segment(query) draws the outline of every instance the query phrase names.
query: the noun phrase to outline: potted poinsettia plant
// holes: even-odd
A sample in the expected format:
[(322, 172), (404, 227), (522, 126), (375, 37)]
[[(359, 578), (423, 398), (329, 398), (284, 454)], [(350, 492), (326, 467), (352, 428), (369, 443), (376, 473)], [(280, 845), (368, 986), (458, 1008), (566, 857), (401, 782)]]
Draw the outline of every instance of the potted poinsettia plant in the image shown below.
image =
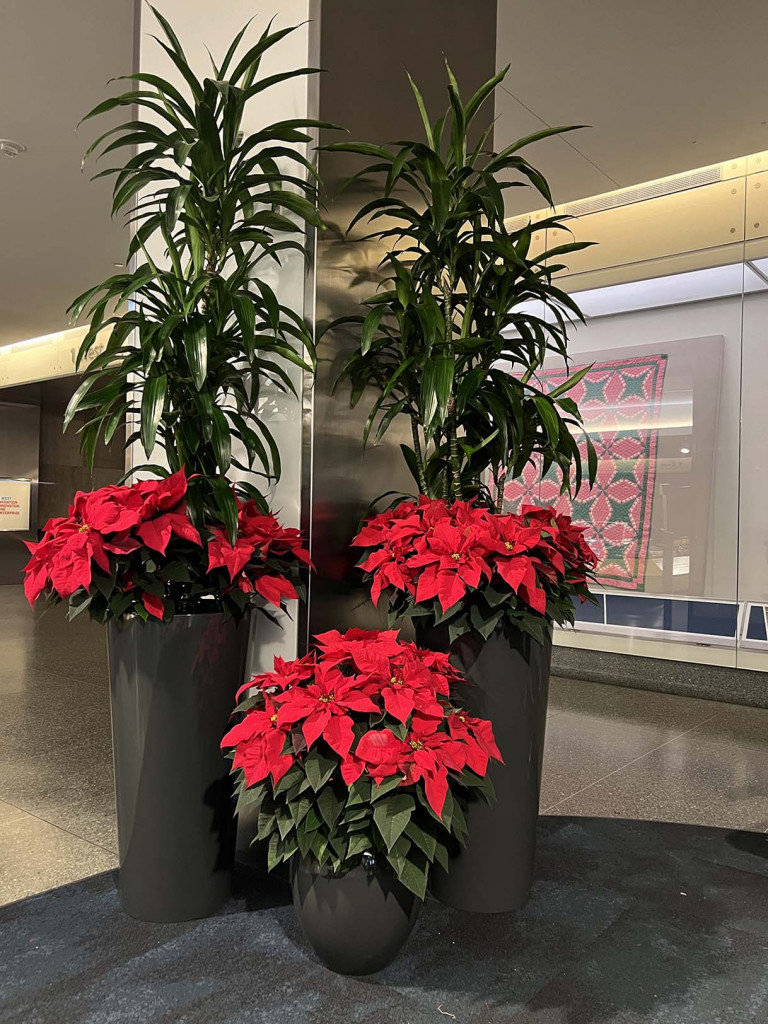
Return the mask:
[(125, 107), (131, 119), (101, 134), (86, 153), (110, 159), (98, 176), (114, 176), (113, 215), (124, 214), (132, 232), (125, 269), (87, 291), (71, 307), (73, 322), (84, 316), (88, 325), (77, 359), (85, 374), (66, 411), (64, 429), (79, 415), (82, 457), (92, 467), (96, 444), (110, 441), (125, 423), (132, 468), (156, 480), (76, 497), (68, 517), (49, 523), (27, 569), (28, 593), (69, 600), (71, 615), (85, 609), (108, 628), (122, 898), (131, 915), (151, 920), (183, 920), (212, 912), (225, 900), (232, 861), (227, 773), (218, 748), (234, 693), (245, 677), (248, 613), (254, 595), (279, 604), (298, 593), (298, 568), (304, 559), (296, 535), (282, 529), (269, 511), (266, 491), (280, 476), (280, 454), (263, 410), (270, 392), (295, 392), (291, 364), (311, 371), (314, 352), (310, 328), (299, 313), (282, 303), (262, 274), (264, 264), (303, 252), (306, 224), (318, 226), (315, 177), (304, 151), (316, 122), (296, 118), (265, 125), (252, 135), (242, 130), (247, 105), (286, 79), (312, 72), (306, 68), (262, 75), (261, 60), (293, 30), (268, 28), (248, 47), (242, 29), (208, 78), (197, 76), (169, 22), (153, 8), (174, 81), (144, 72), (128, 75), (130, 90), (102, 101), (85, 119)]
[[(363, 441), (381, 440), (394, 422), (407, 418), (412, 442), (400, 446), (418, 489), (418, 504), (403, 494), (390, 511), (366, 524), (355, 543), (370, 549), (362, 558), (376, 597), (385, 592), (393, 620), (412, 617), (420, 642), (448, 652), (474, 684), (461, 699), (471, 711), (491, 719), (505, 763), (492, 769), (498, 800), (494, 807), (472, 805), (470, 839), (445, 877), (436, 872), (434, 891), (453, 906), (485, 911), (513, 909), (524, 902), (531, 884), (553, 622), (572, 620), (571, 599), (585, 599), (594, 558), (580, 532), (551, 509), (523, 508), (516, 517), (504, 513), (504, 485), (534, 459), (545, 473), (552, 465), (561, 471), (563, 488), (575, 491), (594, 478), (597, 458), (570, 392), (587, 370), (572, 374), (560, 387), (545, 394), (535, 376), (549, 354), (567, 359), (568, 329), (581, 312), (556, 281), (566, 255), (587, 243), (535, 248), (531, 223), (513, 228), (505, 221), (504, 191), (522, 185), (531, 186), (552, 206), (547, 180), (521, 153), (527, 145), (570, 128), (548, 128), (495, 151), (491, 145), (492, 116), (483, 114), (507, 71), (500, 71), (465, 102), (448, 67), (448, 110), (432, 122), (417, 87), (410, 81), (424, 126), (424, 139), (387, 145), (340, 143), (328, 146), (375, 158), (358, 176), (381, 181), (379, 193), (359, 210), (350, 227), (369, 218), (369, 234), (385, 245), (384, 278), (362, 313), (336, 320), (331, 327), (353, 324), (360, 331), (340, 377), (350, 382), (353, 404), (372, 398)], [(537, 236), (568, 228), (555, 213), (536, 224)]]
[(271, 513), (263, 513), (254, 502), (235, 498), (238, 506), (238, 526), (234, 545), (223, 526), (211, 522), (200, 530), (193, 525), (186, 502), (188, 482), (183, 470), (166, 478), (142, 480), (130, 486), (109, 485), (95, 491), (77, 493), (67, 515), (47, 521), (39, 542), (26, 542), (32, 556), (25, 568), (25, 593), (31, 605), (41, 598), (51, 604), (67, 601), (71, 618), (86, 610), (93, 619), (103, 624), (132, 614), (146, 623), (150, 618), (167, 624), (178, 614), (222, 609), (235, 620), (242, 618), (254, 593), (278, 609), (304, 592), (300, 569), (311, 564), (299, 530), (283, 528)]
[(316, 636), (317, 650), (292, 663), (276, 658), (274, 671), (254, 677), (242, 690), (248, 694), (235, 710), (239, 718), (221, 744), (232, 753), (239, 808), (258, 813), (258, 840), (268, 842), (268, 866), (291, 862), (294, 905), (307, 938), (326, 965), (343, 974), (368, 974), (389, 964), (407, 938), (424, 898), (433, 864), (448, 865), (449, 852), (467, 837), (464, 809), (468, 792), (491, 796), (487, 766), (500, 757), (489, 722), (472, 716), (450, 700), (450, 688), (459, 676), (446, 655), (398, 640), (397, 631), (375, 632), (353, 629), (343, 634), (335, 631)]
[[(70, 617), (86, 612), (96, 621), (108, 624), (117, 816), (121, 857), (120, 890), (124, 908), (131, 916), (169, 921), (213, 912), (228, 896), (232, 847), (229, 820), (229, 788), (224, 784), (218, 741), (238, 681), (243, 678), (247, 639), (247, 607), (253, 595), (285, 612), (286, 601), (303, 595), (302, 569), (310, 564), (298, 530), (282, 528), (273, 515), (262, 512), (254, 501), (235, 498), (239, 511), (234, 545), (223, 525), (210, 521), (198, 529), (192, 522), (186, 501), (190, 485), (182, 470), (167, 478), (143, 480), (130, 486), (111, 486), (76, 495), (67, 515), (47, 522), (40, 542), (28, 544), (32, 555), (25, 571), (25, 592), (30, 602), (67, 603)], [(159, 732), (173, 718), (172, 737)]]
[(368, 520), (352, 544), (367, 549), (359, 563), (370, 585), (374, 604), (385, 598), (390, 624), (407, 618), (433, 629), (439, 623), (451, 642), (474, 630), (487, 640), (500, 625), (527, 633), (541, 644), (547, 641), (548, 622), (574, 623), (573, 601), (586, 602), (597, 557), (584, 539), (586, 528), (574, 525), (569, 517), (551, 509), (524, 505), (519, 513), (498, 514), (472, 502), (447, 503), (422, 497), (416, 502), (404, 502)]

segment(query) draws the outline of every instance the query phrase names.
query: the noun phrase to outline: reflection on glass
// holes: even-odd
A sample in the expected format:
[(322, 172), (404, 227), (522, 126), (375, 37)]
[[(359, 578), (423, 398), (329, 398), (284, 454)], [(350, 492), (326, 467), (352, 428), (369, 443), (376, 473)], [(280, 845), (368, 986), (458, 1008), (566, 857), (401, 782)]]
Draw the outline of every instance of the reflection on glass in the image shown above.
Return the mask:
[[(596, 247), (563, 257), (570, 267), (558, 277), (588, 317), (571, 338), (572, 368), (592, 366), (575, 392), (600, 458), (596, 487), (571, 499), (559, 494), (560, 479), (552, 472), (538, 486), (536, 466), (505, 488), (508, 509), (528, 500), (551, 502), (587, 526), (600, 557), (599, 578), (602, 590), (598, 606), (577, 610), (580, 634), (572, 641), (575, 645), (768, 671), (768, 343), (768, 170), (764, 152), (672, 178), (640, 185), (557, 209), (577, 216), (571, 223), (576, 240), (597, 241)], [(545, 361), (538, 383), (547, 391), (564, 379), (563, 366)], [(571, 240), (545, 237), (542, 248)]]
[[(737, 588), (741, 326), (742, 280), (751, 293), (768, 293), (768, 284), (741, 263), (691, 273), (646, 280), (641, 284), (611, 286), (579, 295), (595, 313), (573, 336), (571, 372), (589, 365), (588, 373), (572, 392), (599, 457), (596, 484), (573, 498), (560, 494), (560, 472), (551, 469), (539, 484), (539, 466), (531, 465), (520, 479), (508, 481), (505, 490), (506, 508), (514, 510), (527, 501), (551, 503), (589, 528), (589, 538), (599, 555), (598, 582), (610, 597), (601, 607), (579, 615), (580, 627), (588, 630), (709, 645), (734, 652), (738, 629), (738, 595)], [(547, 361), (538, 378), (543, 391), (551, 391), (565, 379), (564, 366)], [(634, 605), (617, 599), (619, 594), (636, 594)], [(657, 282), (659, 303), (650, 305)]]

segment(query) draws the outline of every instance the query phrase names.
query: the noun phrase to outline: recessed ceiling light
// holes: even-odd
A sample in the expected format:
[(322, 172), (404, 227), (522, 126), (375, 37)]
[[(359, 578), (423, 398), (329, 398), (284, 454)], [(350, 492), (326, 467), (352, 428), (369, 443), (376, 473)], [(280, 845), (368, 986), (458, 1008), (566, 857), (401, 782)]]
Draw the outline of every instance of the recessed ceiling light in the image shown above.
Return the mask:
[(26, 152), (26, 146), (13, 140), (7, 139), (0, 139), (0, 155), (4, 155), (10, 158), (15, 158), (22, 153)]
[(684, 447), (680, 449), (680, 453), (685, 455), (690, 454), (690, 449), (686, 447)]

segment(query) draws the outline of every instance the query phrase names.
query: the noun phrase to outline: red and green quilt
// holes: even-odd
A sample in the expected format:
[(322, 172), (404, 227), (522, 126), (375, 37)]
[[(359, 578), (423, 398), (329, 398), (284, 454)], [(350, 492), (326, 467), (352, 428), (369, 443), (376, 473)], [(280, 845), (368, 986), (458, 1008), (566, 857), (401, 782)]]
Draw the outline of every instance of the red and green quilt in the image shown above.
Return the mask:
[[(505, 487), (505, 511), (516, 511), (522, 503), (553, 504), (558, 511), (572, 515), (575, 522), (591, 527), (587, 538), (599, 556), (598, 582), (605, 587), (633, 590), (643, 590), (650, 532), (656, 470), (657, 426), (667, 359), (666, 355), (653, 355), (594, 364), (582, 380), (569, 394), (578, 403), (598, 457), (597, 478), (591, 491), (585, 483), (575, 500), (559, 493), (561, 480), (559, 471), (552, 467), (540, 481), (538, 464), (530, 463), (521, 477), (508, 481)], [(552, 390), (566, 379), (566, 371), (553, 369), (542, 371), (538, 378), (543, 391)], [(585, 463), (586, 453), (583, 440), (580, 445)]]

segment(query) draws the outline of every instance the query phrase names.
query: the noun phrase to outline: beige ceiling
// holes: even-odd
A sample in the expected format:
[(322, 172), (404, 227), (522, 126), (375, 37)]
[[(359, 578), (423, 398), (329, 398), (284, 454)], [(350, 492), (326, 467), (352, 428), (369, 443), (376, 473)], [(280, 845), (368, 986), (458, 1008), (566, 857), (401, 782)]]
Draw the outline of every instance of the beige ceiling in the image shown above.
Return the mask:
[[(584, 122), (594, 126), (563, 140), (553, 138), (529, 151), (551, 180), (556, 200), (562, 202), (768, 148), (768, 0), (499, 0), (498, 64), (513, 63), (497, 105), (497, 143), (502, 143), (547, 125)], [(134, 0), (0, 0), (0, 135), (24, 143), (29, 151), (15, 160), (0, 157), (0, 345), (66, 328), (65, 308), (78, 292), (107, 276), (124, 255), (124, 238), (119, 224), (109, 219), (109, 185), (91, 182), (80, 171), (80, 158), (95, 130), (87, 126), (74, 131), (78, 118), (105, 95), (105, 82), (114, 75), (132, 70)], [(527, 190), (514, 192), (510, 213), (538, 208), (543, 204)]]
[(112, 273), (114, 263), (124, 258), (124, 238), (120, 225), (109, 218), (109, 186), (103, 182), (91, 183), (80, 169), (81, 156), (95, 132), (88, 124), (75, 133), (77, 121), (107, 94), (105, 84), (111, 76), (132, 71), (134, 0), (0, 0), (0, 138), (10, 138), (27, 145), (28, 151), (14, 160), (0, 156), (0, 345), (67, 328), (65, 309), (78, 293)]
[[(556, 202), (563, 202), (768, 149), (768, 2), (761, 0), (499, 0), (497, 65), (513, 64), (497, 100), (497, 146), (548, 125), (589, 124), (591, 128), (537, 144), (528, 152), (550, 181)], [(510, 214), (542, 207), (543, 203), (528, 190), (511, 190)]]

